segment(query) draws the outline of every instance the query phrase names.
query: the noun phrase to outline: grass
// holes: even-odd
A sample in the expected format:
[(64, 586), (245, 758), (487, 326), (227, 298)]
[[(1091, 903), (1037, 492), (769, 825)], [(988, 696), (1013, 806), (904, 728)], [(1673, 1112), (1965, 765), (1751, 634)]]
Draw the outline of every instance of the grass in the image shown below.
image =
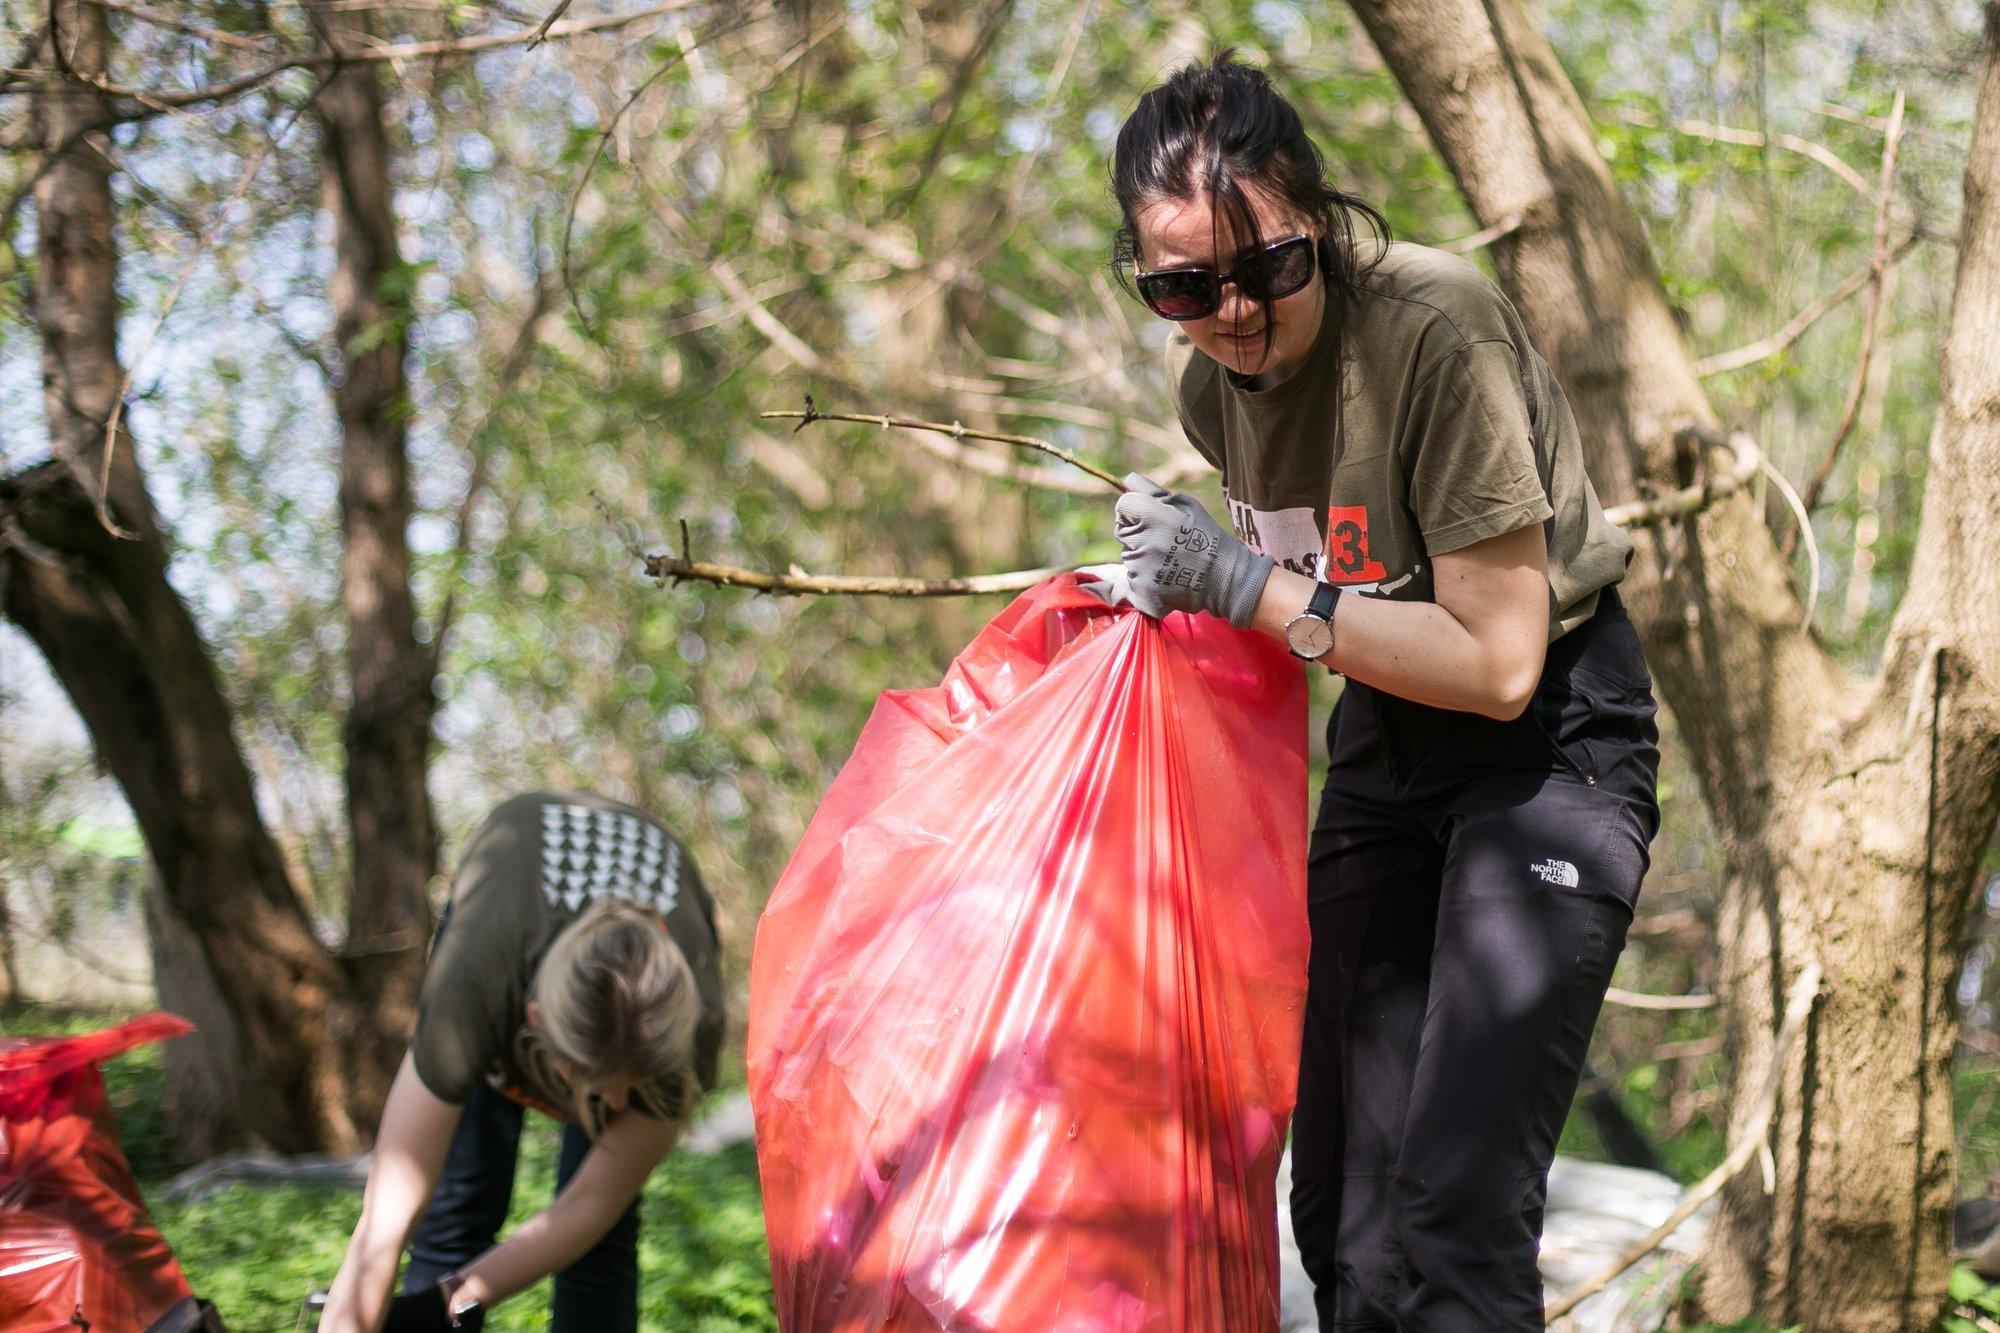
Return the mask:
[[(158, 1046), (140, 1048), (102, 1067), (122, 1143), (157, 1225), (174, 1249), (196, 1293), (214, 1302), (233, 1333), (293, 1330), (307, 1292), (331, 1282), (359, 1212), (360, 1192), (328, 1185), (233, 1186), (191, 1203), (157, 1200), (155, 1189), (188, 1164), (174, 1158), (163, 1105)], [(754, 1152), (746, 1143), (707, 1158), (675, 1153), (649, 1179), (641, 1201), (641, 1327), (701, 1333), (776, 1330)], [(516, 1225), (545, 1205), (553, 1189), (559, 1132), (553, 1121), (531, 1113), (522, 1137), (519, 1172), (508, 1226)], [(8, 1016), (3, 1029), (10, 1034), (83, 1032), (119, 1021), (126, 1015), (37, 1009)], [(550, 1282), (544, 1281), (495, 1310), (486, 1326), (497, 1331), (546, 1328)]]

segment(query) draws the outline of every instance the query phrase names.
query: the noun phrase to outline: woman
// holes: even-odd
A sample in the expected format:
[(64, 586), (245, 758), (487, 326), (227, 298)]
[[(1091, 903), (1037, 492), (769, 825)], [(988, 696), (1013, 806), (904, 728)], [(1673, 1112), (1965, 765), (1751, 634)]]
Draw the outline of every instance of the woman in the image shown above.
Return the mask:
[[(712, 905), (684, 851), (660, 823), (634, 807), (591, 795), (536, 792), (505, 801), (481, 825), (461, 862), (427, 968), (415, 1035), (386, 1101), (359, 1220), (319, 1326), (343, 1333), (480, 1327), (485, 1310), (550, 1273), (555, 1274), (551, 1328), (570, 1333), (637, 1329), (637, 1195), (651, 1171), (671, 1148), (696, 1097), (713, 1084), (724, 1016)], [(508, 1212), (524, 1105), (565, 1121), (554, 1201), (500, 1244), (493, 1244)], [(421, 1210), (402, 1296), (389, 1299), (398, 1261)]]
[[(1390, 242), (1380, 213), (1325, 184), (1323, 164), (1292, 106), (1227, 50), (1146, 93), (1118, 135), (1112, 185), (1123, 218), (1116, 254), (1152, 311), (1175, 322), (1166, 363), (1186, 435), (1222, 476), (1229, 530), (1193, 499), (1132, 475), (1116, 510), (1127, 597), (1144, 612), (1204, 611), (1274, 637), (1347, 678), (1327, 728), (1329, 768), (1309, 854), (1310, 977), (1294, 1138), (1293, 1222), (1324, 1328), (1486, 1333), (1544, 1327), (1537, 1255), (1548, 1170), (1600, 1005), (1625, 938), (1658, 825), (1655, 706), (1648, 671), (1616, 590), (1634, 548), (1605, 517), (1586, 474), (1573, 414), (1506, 297), (1469, 262), (1429, 247)], [(1384, 239), (1364, 257), (1354, 239), (1354, 214), (1370, 217)]]

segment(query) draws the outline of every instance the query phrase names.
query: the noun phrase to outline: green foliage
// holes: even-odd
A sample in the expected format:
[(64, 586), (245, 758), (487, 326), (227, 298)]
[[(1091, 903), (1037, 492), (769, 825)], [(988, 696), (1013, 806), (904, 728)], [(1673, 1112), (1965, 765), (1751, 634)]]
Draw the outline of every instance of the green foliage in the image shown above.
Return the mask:
[(2000, 1316), (2000, 1284), (1991, 1283), (1976, 1273), (1968, 1265), (1960, 1264), (1954, 1268), (1949, 1281), (1948, 1294), (1953, 1306), (1941, 1317), (1936, 1326), (1937, 1333), (1986, 1333), (1981, 1323), (1990, 1324), (1993, 1316)]
[[(776, 1330), (753, 1153), (747, 1144), (707, 1159), (674, 1154), (649, 1179), (641, 1204), (641, 1327), (720, 1333), (724, 1330)], [(152, 1210), (198, 1294), (214, 1301), (230, 1326), (253, 1329), (285, 1325), (309, 1291), (332, 1281), (359, 1213), (360, 1195), (353, 1190), (299, 1186), (256, 1188), (237, 1186), (190, 1204), (154, 1204)], [(547, 1203), (553, 1184), (558, 1138), (553, 1123), (532, 1115), (522, 1141), (521, 1167), (508, 1226), (516, 1226)], [(487, 1326), (501, 1331), (545, 1328), (550, 1283), (546, 1280), (497, 1308)]]

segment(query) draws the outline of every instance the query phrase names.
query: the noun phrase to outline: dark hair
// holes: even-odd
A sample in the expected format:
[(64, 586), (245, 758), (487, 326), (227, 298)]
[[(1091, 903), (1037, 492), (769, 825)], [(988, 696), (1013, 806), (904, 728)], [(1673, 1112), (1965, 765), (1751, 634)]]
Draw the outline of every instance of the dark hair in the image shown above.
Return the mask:
[[(1224, 46), (1205, 64), (1192, 60), (1142, 96), (1116, 136), (1110, 183), (1122, 217), (1113, 239), (1113, 276), (1130, 292), (1124, 270), (1138, 262), (1136, 213), (1157, 201), (1212, 194), (1219, 214), (1254, 247), (1264, 244), (1241, 182), (1248, 180), (1295, 212), (1320, 224), (1319, 265), (1330, 292), (1328, 318), (1341, 319), (1355, 286), (1380, 260), (1390, 240), (1388, 222), (1375, 207), (1328, 184), (1323, 156), (1304, 130), (1298, 111), (1273, 87), (1266, 73), (1233, 59), (1235, 46)], [(1382, 243), (1365, 265), (1356, 257), (1355, 214), (1370, 219)], [(1263, 348), (1268, 355), (1271, 324), (1265, 311)]]

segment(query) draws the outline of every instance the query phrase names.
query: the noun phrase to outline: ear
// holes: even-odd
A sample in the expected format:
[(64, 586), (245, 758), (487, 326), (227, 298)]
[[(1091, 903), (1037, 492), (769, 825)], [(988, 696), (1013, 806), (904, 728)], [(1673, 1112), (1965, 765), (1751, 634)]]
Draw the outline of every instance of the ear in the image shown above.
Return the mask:
[(530, 999), (526, 1006), (526, 1019), (529, 1026), (538, 1032), (542, 1030), (541, 1010), (537, 1002)]

